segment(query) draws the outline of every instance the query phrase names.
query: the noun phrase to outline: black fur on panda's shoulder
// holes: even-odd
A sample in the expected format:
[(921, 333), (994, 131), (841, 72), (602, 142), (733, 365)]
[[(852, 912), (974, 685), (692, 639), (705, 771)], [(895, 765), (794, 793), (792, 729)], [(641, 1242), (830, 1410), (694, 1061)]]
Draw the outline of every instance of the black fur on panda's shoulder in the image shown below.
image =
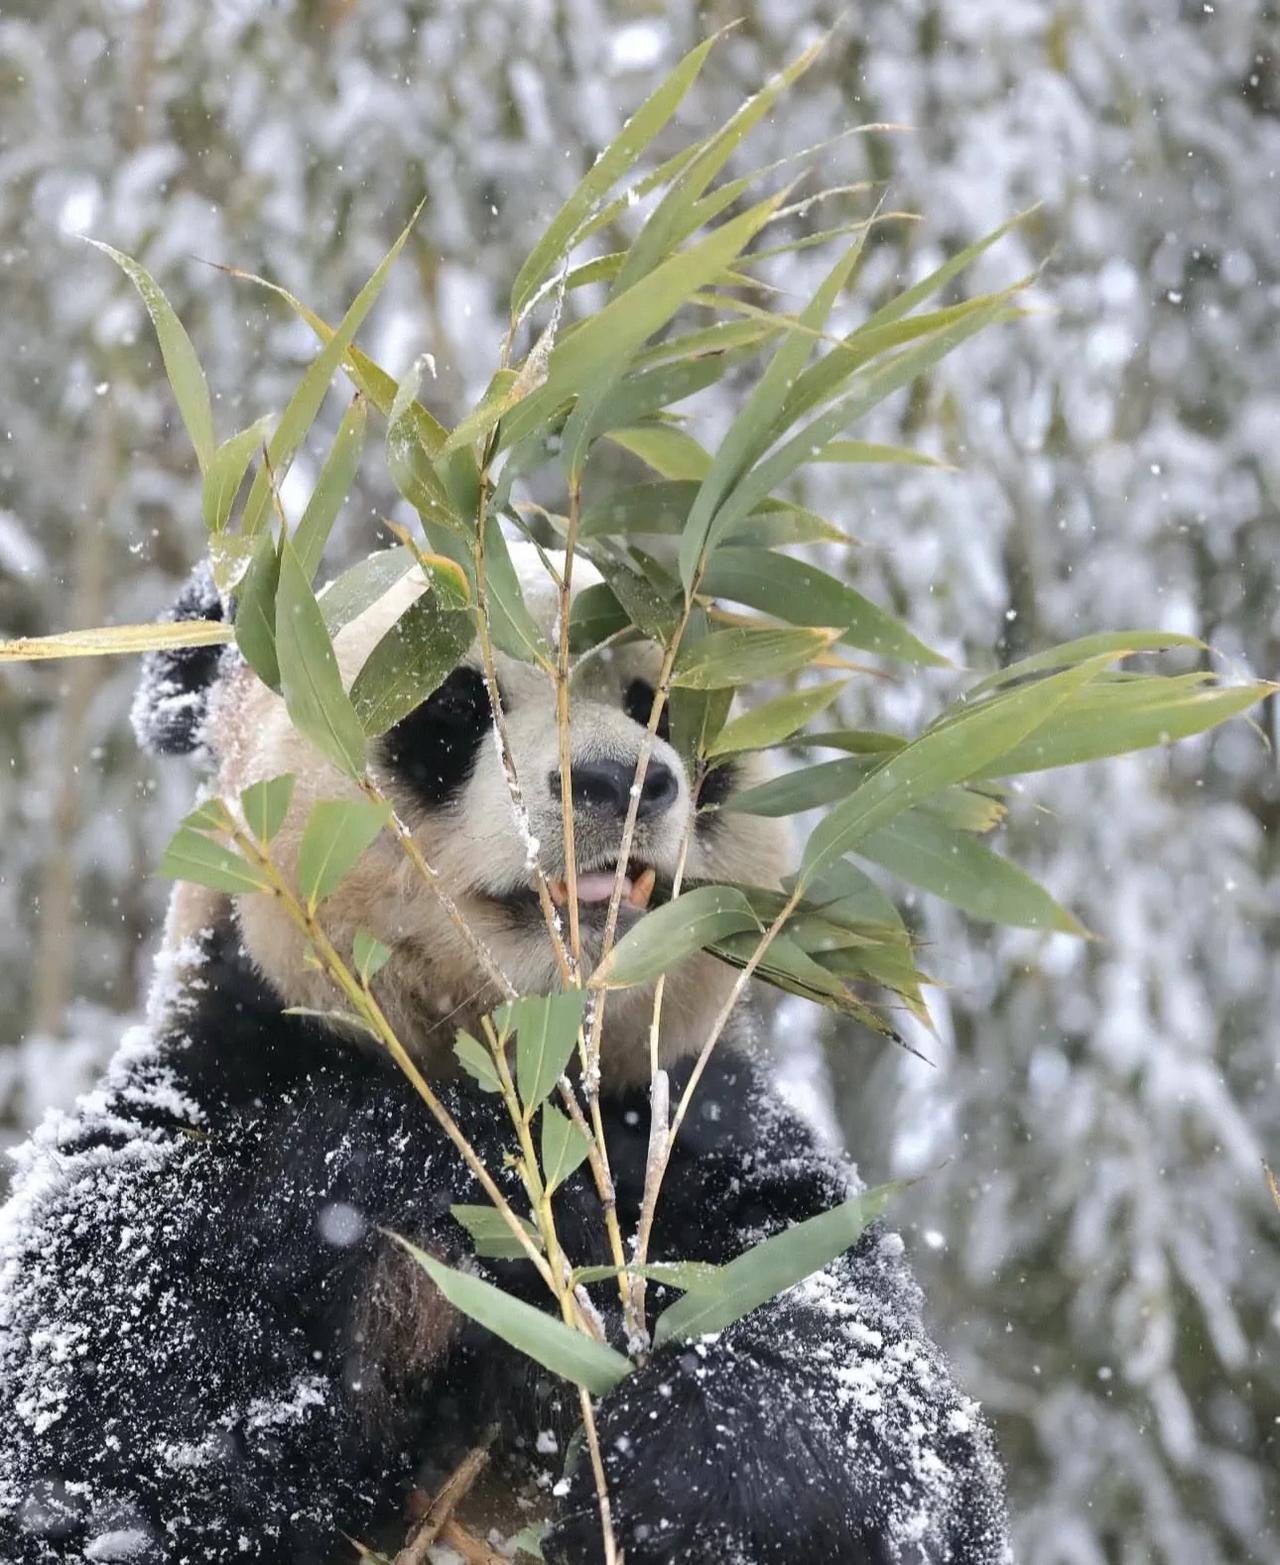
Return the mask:
[[(210, 695), (230, 649), (223, 644), (154, 651), (143, 656), (140, 680), (131, 711), (131, 723), (141, 748), (157, 754), (174, 755), (198, 752), (203, 748), (202, 736)], [(228, 614), (216, 585), (210, 561), (204, 559), (194, 568), (170, 611), (162, 618), (165, 623), (198, 620), (224, 621)]]

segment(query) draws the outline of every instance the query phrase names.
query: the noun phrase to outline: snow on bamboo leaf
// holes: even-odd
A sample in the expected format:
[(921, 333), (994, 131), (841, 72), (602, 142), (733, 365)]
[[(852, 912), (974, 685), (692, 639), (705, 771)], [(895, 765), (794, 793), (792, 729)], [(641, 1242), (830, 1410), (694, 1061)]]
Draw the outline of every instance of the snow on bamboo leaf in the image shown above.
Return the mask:
[(297, 874), (299, 891), (311, 910), (334, 891), (388, 822), (389, 812), (386, 806), (370, 800), (322, 800), (314, 805), (304, 829), (298, 855)]
[(822, 1268), (858, 1241), (866, 1227), (905, 1185), (901, 1181), (870, 1189), (837, 1207), (770, 1238), (728, 1263), (721, 1271), (718, 1291), (691, 1292), (660, 1315), (655, 1326), (655, 1347), (672, 1340), (688, 1340), (723, 1330), (745, 1315)]
[(622, 1353), (475, 1276), (463, 1273), (438, 1261), (401, 1236), (391, 1235), (422, 1267), (451, 1304), (545, 1368), (597, 1396), (603, 1396), (630, 1373), (633, 1365)]
[(749, 930), (759, 933), (762, 927), (743, 891), (731, 886), (706, 886), (682, 893), (677, 899), (645, 915), (613, 948), (597, 968), (591, 980), (593, 988), (618, 989), (653, 980), (679, 961), (727, 935)]

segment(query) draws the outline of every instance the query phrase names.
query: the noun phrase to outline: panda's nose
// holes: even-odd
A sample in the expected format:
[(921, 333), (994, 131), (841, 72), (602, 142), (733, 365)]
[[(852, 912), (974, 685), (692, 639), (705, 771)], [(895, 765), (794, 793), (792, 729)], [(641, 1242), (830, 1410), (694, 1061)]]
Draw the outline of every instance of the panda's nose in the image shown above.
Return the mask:
[[(605, 759), (575, 764), (571, 769), (571, 794), (575, 809), (625, 819), (635, 778), (635, 763)], [(641, 790), (637, 814), (639, 820), (651, 819), (669, 809), (678, 796), (678, 782), (672, 769), (656, 758), (651, 757)], [(559, 800), (561, 793), (560, 772), (549, 773), (548, 785), (554, 799)]]

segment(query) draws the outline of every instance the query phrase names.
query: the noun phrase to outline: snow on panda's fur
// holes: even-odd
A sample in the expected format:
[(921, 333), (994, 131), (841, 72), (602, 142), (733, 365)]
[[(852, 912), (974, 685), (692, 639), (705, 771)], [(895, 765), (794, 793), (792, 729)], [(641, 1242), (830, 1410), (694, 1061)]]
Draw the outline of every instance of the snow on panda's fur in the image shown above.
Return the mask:
[[(147, 1024), (127, 1037), (99, 1088), (32, 1138), (0, 1227), (0, 1558), (15, 1565), (82, 1560), (327, 1565), (354, 1557), (343, 1537), (397, 1537), (408, 1490), (432, 1487), (487, 1427), (499, 1425), (499, 1487), (555, 1519), (545, 1557), (565, 1565), (602, 1558), (590, 1463), (560, 1479), (577, 1399), (516, 1352), (455, 1314), (382, 1234), (394, 1228), (452, 1263), (475, 1264), (449, 1206), (484, 1197), (402, 1074), (379, 1052), (282, 1007), (334, 1005), (273, 899), (177, 888), (172, 903)], [(895, 1235), (877, 1227), (825, 1270), (697, 1346), (666, 1346), (597, 1405), (615, 1525), (628, 1564), (747, 1565), (818, 1560), (860, 1565), (995, 1565), (1008, 1558), (999, 1473), (987, 1430), (920, 1326), (920, 1300)], [(563, 873), (554, 697), (541, 674), (503, 658), (498, 673), (528, 820), (513, 812), (473, 659), (376, 746), (372, 762), (453, 899), (521, 991), (547, 992), (558, 977), (530, 886), (531, 837), (548, 875)], [(673, 1154), (654, 1234), (654, 1257), (725, 1261), (768, 1234), (832, 1206), (858, 1187), (852, 1167), (816, 1144), (752, 1063), (742, 1022), (714, 1057)], [(324, 910), (340, 947), (365, 926), (394, 951), (377, 984), (384, 1007), (482, 1158), (518, 1202), (503, 1107), (452, 1070), (453, 1036), (498, 998), (434, 898), (393, 843), (379, 840)], [(276, 846), (288, 861), (312, 801), (349, 791), (235, 656), (197, 651), (152, 656), (133, 715), (141, 739), (159, 751), (204, 750), (223, 794), (287, 770), (298, 776), (293, 810)], [(599, 933), (596, 868), (612, 864), (659, 658), (647, 645), (589, 659), (574, 694), (575, 829), (588, 960)], [(604, 1038), (602, 1108), (624, 1232), (635, 1226), (647, 1154), (648, 990), (611, 995)], [(769, 884), (784, 870), (784, 840), (770, 821), (708, 812), (695, 825), (688, 875)], [(662, 739), (655, 747), (631, 864), (669, 878), (694, 803), (677, 753)], [(704, 955), (670, 975), (661, 1048), (677, 1090), (733, 975)], [(584, 1167), (556, 1195), (559, 1233), (577, 1264), (607, 1263), (599, 1201)], [(347, 680), (418, 590), (407, 578), (336, 638)], [(513, 549), (531, 610), (551, 630), (556, 599), (533, 550)], [(485, 1262), (485, 1272), (544, 1308), (549, 1303), (527, 1264)], [(207, 573), (197, 572), (174, 612), (188, 617), (222, 612)], [(741, 762), (711, 778), (721, 800), (752, 773)], [(617, 1341), (616, 1290), (601, 1285), (593, 1296)]]

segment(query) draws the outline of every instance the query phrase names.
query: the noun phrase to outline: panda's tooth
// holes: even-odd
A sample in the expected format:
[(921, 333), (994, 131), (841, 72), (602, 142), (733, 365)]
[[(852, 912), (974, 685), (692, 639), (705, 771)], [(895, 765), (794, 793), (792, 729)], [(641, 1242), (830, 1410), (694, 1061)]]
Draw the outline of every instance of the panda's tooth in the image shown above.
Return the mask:
[(632, 905), (640, 909), (648, 908), (656, 883), (656, 870), (651, 866), (644, 870), (634, 882), (630, 899)]
[(565, 880), (554, 877), (548, 877), (547, 882), (548, 891), (554, 903), (559, 906), (564, 906), (568, 899), (568, 888)]

